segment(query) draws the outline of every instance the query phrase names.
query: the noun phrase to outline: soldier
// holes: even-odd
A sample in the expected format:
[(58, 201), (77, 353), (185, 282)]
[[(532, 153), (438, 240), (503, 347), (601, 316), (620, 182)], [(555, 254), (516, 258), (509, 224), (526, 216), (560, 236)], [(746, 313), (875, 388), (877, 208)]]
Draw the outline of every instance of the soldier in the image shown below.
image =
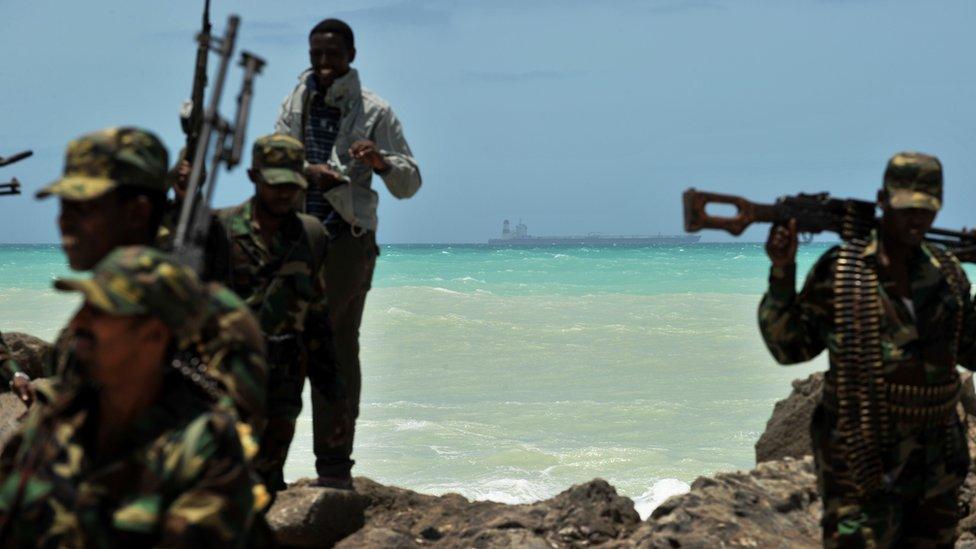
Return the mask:
[(215, 388), (186, 367), (185, 354), (192, 349), (207, 316), (208, 291), (191, 270), (176, 263), (157, 250), (141, 247), (118, 248), (95, 267), (92, 280), (60, 279), (54, 283), (59, 290), (82, 292), (85, 301), (68, 326), (78, 363), (78, 382), (58, 395), (48, 406), (34, 407), (24, 425), (4, 448), (0, 457), (0, 545), (62, 547), (99, 546), (243, 546), (255, 516), (255, 493), (233, 414), (211, 410)]
[[(153, 245), (165, 210), (167, 152), (158, 138), (149, 132), (135, 128), (107, 128), (83, 136), (69, 143), (63, 177), (37, 193), (38, 199), (53, 195), (60, 198), (59, 226), (62, 236), (62, 247), (73, 270), (89, 270), (115, 248), (127, 245)], [(235, 406), (240, 418), (249, 424), (259, 425), (264, 417), (266, 373), (260, 329), (246, 305), (228, 289), (212, 283), (208, 288), (208, 322), (202, 329), (198, 349), (201, 356), (206, 358), (210, 374), (222, 384), (231, 404)], [(73, 374), (71, 364), (74, 355), (67, 343), (69, 334), (63, 334), (48, 375), (57, 375), (68, 382)]]
[[(378, 174), (392, 195), (400, 199), (412, 197), (421, 185), (420, 170), (405, 139), (401, 124), (388, 103), (374, 93), (361, 87), (358, 72), (350, 66), (356, 55), (353, 31), (346, 23), (336, 19), (327, 19), (314, 26), (309, 35), (309, 52), (311, 67), (300, 75), (298, 85), (282, 104), (275, 130), (299, 139), (305, 146), (309, 189), (306, 194), (305, 212), (322, 220), (330, 234), (327, 285), (330, 315), (338, 364), (352, 407), (353, 418), (358, 415), (361, 375), (359, 359), (359, 331), (367, 292), (370, 288), (378, 250), (376, 238), (378, 194), (371, 188), (373, 174)], [(330, 402), (312, 389), (314, 444), (320, 485), (351, 489), (352, 436), (339, 446), (328, 444), (327, 426), (331, 425), (330, 416), (336, 413)]]
[(827, 251), (812, 269), (800, 294), (795, 293), (796, 223), (772, 228), (766, 248), (772, 263), (768, 289), (759, 308), (759, 324), (766, 343), (776, 360), (784, 365), (810, 360), (826, 348), (831, 356), (822, 397), (811, 426), (823, 513), (823, 540), (825, 547), (953, 547), (957, 519), (957, 494), (968, 470), (969, 456), (960, 421), (955, 412), (960, 390), (956, 364), (976, 368), (976, 318), (968, 280), (956, 259), (940, 247), (922, 240), (941, 206), (943, 179), (941, 163), (934, 157), (918, 153), (899, 153), (889, 161), (877, 199), (883, 215), (878, 229), (865, 240), (853, 239)]
[[(302, 405), (301, 397), (306, 370), (314, 388), (332, 402), (341, 400), (331, 349), (331, 337), (326, 308), (325, 277), (326, 231), (316, 218), (295, 212), (300, 194), (308, 186), (303, 173), (304, 152), (301, 142), (286, 135), (270, 135), (259, 138), (253, 146), (252, 167), (247, 173), (255, 186), (255, 196), (238, 206), (217, 211), (231, 242), (231, 286), (247, 303), (258, 318), (266, 338), (269, 369), (268, 396), (268, 423), (260, 437), (262, 445), (254, 466), (271, 492), (285, 488), (282, 469)], [(347, 434), (347, 413), (334, 416), (330, 437), (341, 441)]]

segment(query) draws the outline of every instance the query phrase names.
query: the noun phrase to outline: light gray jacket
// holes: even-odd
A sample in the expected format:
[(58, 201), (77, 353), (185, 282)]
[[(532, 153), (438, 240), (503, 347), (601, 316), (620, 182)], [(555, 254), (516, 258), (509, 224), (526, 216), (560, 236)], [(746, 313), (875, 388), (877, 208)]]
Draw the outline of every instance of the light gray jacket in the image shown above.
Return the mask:
[[(402, 126), (388, 103), (371, 91), (361, 87), (357, 70), (351, 69), (349, 73), (336, 80), (327, 91), (324, 98), (326, 104), (337, 108), (341, 111), (340, 128), (329, 165), (348, 178), (349, 182), (323, 194), (344, 220), (360, 230), (376, 230), (378, 194), (371, 188), (373, 171), (370, 167), (353, 160), (347, 151), (356, 140), (367, 139), (374, 141), (391, 169), (380, 175), (392, 195), (401, 199), (412, 197), (421, 185), (421, 175), (417, 164), (403, 135)], [(275, 132), (290, 135), (304, 142), (304, 130), (310, 100), (319, 93), (310, 89), (307, 84), (312, 70), (306, 70), (299, 78), (299, 84), (283, 101), (275, 127)]]

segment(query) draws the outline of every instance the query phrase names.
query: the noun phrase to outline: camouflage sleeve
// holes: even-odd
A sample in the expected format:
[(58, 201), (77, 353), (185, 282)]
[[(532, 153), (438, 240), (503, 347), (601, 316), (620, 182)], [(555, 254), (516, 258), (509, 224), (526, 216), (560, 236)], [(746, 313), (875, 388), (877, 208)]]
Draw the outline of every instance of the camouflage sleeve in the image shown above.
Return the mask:
[(3, 339), (2, 333), (0, 335), (0, 381), (3, 381), (0, 385), (0, 391), (4, 391), (8, 389), (10, 383), (13, 379), (15, 373), (22, 371), (18, 364), (13, 358), (12, 354)]
[(784, 269), (771, 268), (769, 287), (760, 304), (758, 313), (760, 330), (771, 354), (781, 364), (793, 364), (811, 360), (825, 348), (827, 332), (831, 326), (832, 310), (832, 265), (837, 253), (835, 249), (824, 254), (810, 272), (799, 296), (795, 290), (795, 265)]
[(209, 414), (200, 417), (187, 427), (182, 447), (178, 452), (181, 457), (171, 473), (187, 481), (186, 487), (167, 508), (162, 523), (162, 531), (159, 545), (167, 547), (241, 547), (247, 544), (248, 531), (255, 518), (255, 498), (259, 493), (246, 466), (236, 424), (229, 414)]
[(306, 316), (304, 335), (308, 358), (307, 371), (310, 383), (322, 395), (331, 400), (342, 398), (344, 393), (336, 362), (331, 326), (328, 314), (328, 305), (325, 290), (325, 261), (321, 261), (316, 274), (315, 284), (316, 300), (312, 303)]

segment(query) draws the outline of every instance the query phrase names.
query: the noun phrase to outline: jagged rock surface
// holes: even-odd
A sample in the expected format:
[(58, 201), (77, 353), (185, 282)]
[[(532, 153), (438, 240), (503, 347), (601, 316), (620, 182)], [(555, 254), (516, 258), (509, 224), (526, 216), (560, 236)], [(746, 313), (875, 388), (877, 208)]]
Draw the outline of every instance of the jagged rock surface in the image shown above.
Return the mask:
[(792, 382), (793, 390), (788, 397), (777, 402), (765, 430), (755, 445), (756, 461), (758, 463), (790, 457), (798, 459), (812, 454), (812, 449), (809, 428), (813, 412), (822, 392), (824, 376), (822, 372), (817, 372), (804, 379), (797, 379)]
[(274, 532), (278, 543), (286, 547), (315, 547), (330, 546), (360, 529), (364, 523), (365, 497), (353, 491), (322, 488), (309, 486), (306, 481), (291, 486), (286, 490), (279, 493), (273, 505), (266, 516), (269, 525)]
[(50, 343), (25, 333), (13, 332), (3, 333), (3, 340), (10, 350), (21, 369), (32, 378), (42, 377), (43, 365), (51, 356), (53, 352), (53, 347)]
[(701, 477), (694, 482), (689, 493), (672, 497), (654, 511), (649, 519), (627, 540), (617, 547), (645, 547), (664, 548), (687, 547), (754, 547), (787, 548), (820, 547), (820, 505), (816, 489), (816, 479), (811, 456), (801, 460), (787, 459), (762, 463), (753, 470), (718, 474), (713, 477)]
[(531, 504), (509, 505), (492, 502), (472, 502), (459, 495), (429, 496), (403, 489), (384, 486), (364, 478), (356, 478), (356, 488), (368, 501), (366, 527), (336, 546), (342, 548), (375, 547), (377, 543), (399, 547), (411, 547), (433, 545), (440, 547), (476, 547), (480, 548), (513, 547), (543, 548), (597, 545), (626, 538), (641, 522), (630, 499), (618, 495), (613, 487), (599, 479), (574, 486), (551, 499)]

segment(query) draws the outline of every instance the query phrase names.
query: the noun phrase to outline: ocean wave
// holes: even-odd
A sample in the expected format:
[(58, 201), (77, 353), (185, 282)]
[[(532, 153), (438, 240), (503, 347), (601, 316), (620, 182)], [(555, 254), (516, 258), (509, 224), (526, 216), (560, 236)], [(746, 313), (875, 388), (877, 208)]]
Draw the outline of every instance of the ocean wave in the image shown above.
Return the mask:
[(676, 495), (680, 495), (686, 493), (690, 490), (690, 485), (680, 480), (671, 478), (665, 478), (657, 481), (646, 491), (639, 496), (633, 498), (635, 505), (635, 509), (642, 520), (646, 520), (654, 510), (670, 497)]

